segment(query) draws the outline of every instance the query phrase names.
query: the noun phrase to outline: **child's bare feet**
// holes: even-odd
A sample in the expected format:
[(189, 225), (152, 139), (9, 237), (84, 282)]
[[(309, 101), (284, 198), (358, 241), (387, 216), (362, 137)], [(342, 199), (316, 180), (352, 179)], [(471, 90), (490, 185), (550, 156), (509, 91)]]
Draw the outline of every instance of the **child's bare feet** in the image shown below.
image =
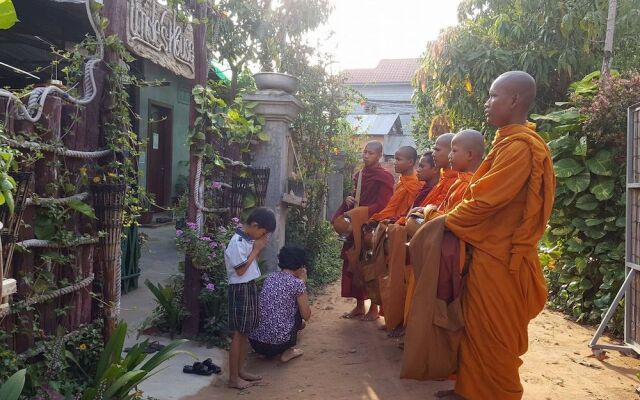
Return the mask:
[(280, 358), (283, 363), (285, 363), (293, 359), (301, 356), (304, 354), (303, 350), (294, 348), (291, 348), (286, 350), (286, 351), (282, 353)]
[(228, 385), (229, 388), (233, 388), (241, 390), (243, 390), (255, 385), (255, 384), (256, 383), (247, 381), (241, 378), (236, 379), (238, 380), (229, 380)]
[(250, 382), (262, 380), (262, 376), (254, 374), (249, 373), (244, 371), (240, 371), (239, 373), (239, 377), (242, 379), (246, 381), (250, 381)]

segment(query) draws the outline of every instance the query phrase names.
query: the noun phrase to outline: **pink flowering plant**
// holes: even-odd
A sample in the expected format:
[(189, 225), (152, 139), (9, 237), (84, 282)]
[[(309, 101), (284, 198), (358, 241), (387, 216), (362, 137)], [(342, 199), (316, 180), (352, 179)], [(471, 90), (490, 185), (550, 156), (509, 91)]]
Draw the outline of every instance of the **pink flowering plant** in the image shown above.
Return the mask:
[(195, 264), (202, 267), (209, 267), (216, 259), (218, 243), (210, 235), (203, 233), (199, 233), (198, 226), (194, 223), (187, 223), (186, 228), (176, 230), (176, 241), (177, 249), (184, 254), (189, 256), (193, 262)]

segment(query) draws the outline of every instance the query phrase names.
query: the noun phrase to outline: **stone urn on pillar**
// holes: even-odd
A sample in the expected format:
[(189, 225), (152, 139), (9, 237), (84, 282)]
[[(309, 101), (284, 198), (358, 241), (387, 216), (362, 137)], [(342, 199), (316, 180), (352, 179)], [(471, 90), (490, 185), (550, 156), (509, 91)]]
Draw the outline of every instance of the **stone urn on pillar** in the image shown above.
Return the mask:
[(289, 126), (303, 109), (303, 104), (294, 96), (298, 82), (297, 78), (285, 74), (273, 73), (257, 73), (255, 77), (258, 88), (256, 92), (244, 95), (244, 102), (257, 102), (254, 111), (266, 120), (262, 130), (268, 135), (270, 139), (257, 145), (253, 154), (252, 164), (258, 166), (265, 166), (270, 168), (270, 175), (265, 198), (264, 206), (274, 211), (276, 215), (277, 227), (262, 255), (267, 270), (271, 271), (276, 270), (277, 251), (284, 245), (287, 208), (282, 202), (282, 196), (286, 189), (288, 176), (288, 146), (290, 131)]

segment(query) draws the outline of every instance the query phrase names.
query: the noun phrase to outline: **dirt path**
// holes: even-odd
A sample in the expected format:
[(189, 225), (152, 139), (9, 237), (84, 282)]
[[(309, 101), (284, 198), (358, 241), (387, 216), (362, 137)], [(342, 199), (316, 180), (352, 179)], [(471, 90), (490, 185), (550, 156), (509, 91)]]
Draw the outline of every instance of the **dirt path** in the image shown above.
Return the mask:
[[(245, 399), (328, 399), (332, 400), (349, 399), (393, 400), (432, 399), (434, 392), (452, 387), (452, 382), (421, 382), (398, 379), (402, 354), (395, 340), (387, 338), (385, 333), (379, 330), (380, 321), (374, 323), (340, 319), (342, 313), (349, 310), (353, 304), (339, 297), (339, 285), (333, 285), (325, 295), (319, 297), (313, 306), (312, 320), (300, 335), (299, 345), (305, 352), (304, 356), (285, 365), (273, 360), (262, 360), (253, 355), (249, 356), (249, 370), (264, 375), (265, 385), (241, 391), (226, 389), (224, 376), (213, 380), (212, 384), (195, 395), (182, 400), (230, 399), (239, 396)], [(525, 390), (525, 399), (563, 400), (568, 399), (639, 399), (634, 390), (640, 383), (634, 374), (640, 370), (640, 361), (611, 352), (604, 362), (597, 362), (586, 345), (593, 331), (566, 320), (559, 314), (545, 311), (530, 326), (530, 349), (524, 358), (521, 374)]]

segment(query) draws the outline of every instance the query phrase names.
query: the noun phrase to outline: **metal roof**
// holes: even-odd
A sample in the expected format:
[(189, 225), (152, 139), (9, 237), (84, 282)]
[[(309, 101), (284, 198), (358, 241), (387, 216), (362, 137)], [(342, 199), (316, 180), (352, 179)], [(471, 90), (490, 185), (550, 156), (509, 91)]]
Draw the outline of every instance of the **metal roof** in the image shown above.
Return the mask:
[(356, 134), (363, 135), (377, 135), (402, 134), (402, 127), (400, 121), (399, 114), (363, 114), (355, 115), (353, 114), (346, 117), (347, 120), (352, 126), (356, 130)]
[(416, 147), (415, 141), (412, 136), (406, 135), (386, 135), (383, 140), (383, 149), (384, 155), (394, 155), (399, 148), (403, 146), (407, 146)]

